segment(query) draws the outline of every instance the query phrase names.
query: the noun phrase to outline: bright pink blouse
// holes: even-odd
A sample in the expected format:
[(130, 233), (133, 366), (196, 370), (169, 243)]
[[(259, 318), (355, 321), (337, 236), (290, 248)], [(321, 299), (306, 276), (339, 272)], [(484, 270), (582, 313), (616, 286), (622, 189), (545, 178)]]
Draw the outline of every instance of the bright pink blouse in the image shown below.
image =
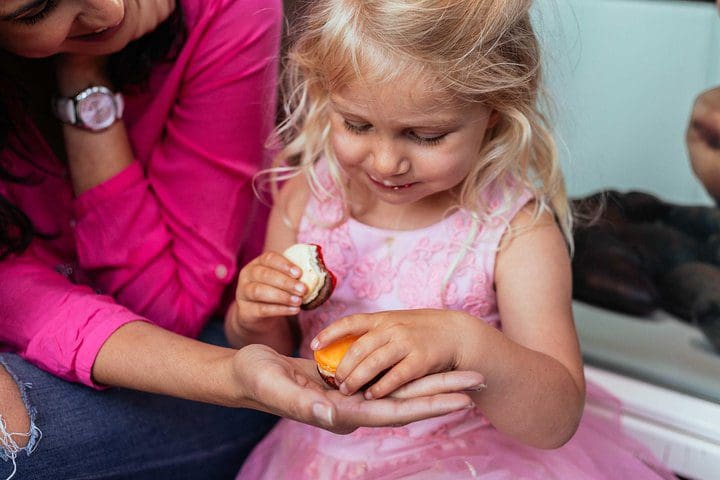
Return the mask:
[(263, 165), (266, 141), (274, 120), (277, 59), (281, 29), (282, 6), (280, 0), (181, 0), (189, 35), (176, 62), (156, 67), (145, 89), (126, 92), (125, 123), (136, 158), (133, 164), (113, 178), (74, 198), (66, 170), (32, 124), (25, 125), (10, 141), (0, 157), (16, 173), (31, 174), (31, 184), (0, 183), (0, 192), (29, 216), (38, 230), (53, 236), (47, 239), (36, 237), (25, 252), (0, 262), (0, 345), (61, 378), (97, 387), (91, 377), (92, 365), (101, 346), (116, 329), (129, 322), (143, 319), (184, 335), (197, 335), (210, 315), (218, 309), (223, 292), (236, 275), (238, 253), (249, 259), (263, 240), (264, 216), (258, 215), (251, 184), (252, 176)]

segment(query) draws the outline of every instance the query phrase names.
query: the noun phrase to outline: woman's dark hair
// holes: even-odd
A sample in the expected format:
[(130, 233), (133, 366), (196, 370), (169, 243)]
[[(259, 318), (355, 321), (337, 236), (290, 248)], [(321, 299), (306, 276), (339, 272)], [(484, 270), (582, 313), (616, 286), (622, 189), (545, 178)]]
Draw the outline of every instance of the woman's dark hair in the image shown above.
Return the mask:
[[(153, 66), (160, 63), (174, 60), (185, 42), (186, 30), (179, 1), (175, 11), (153, 31), (129, 44), (121, 51), (111, 55), (108, 65), (110, 80), (116, 89), (122, 90), (130, 86), (141, 86), (150, 76)], [(24, 212), (0, 193), (0, 261), (12, 253), (20, 253), (26, 249), (35, 235), (45, 236), (34, 228), (32, 222)], [(7, 84), (12, 75), (2, 75), (0, 70), (1, 81), (0, 96), (0, 152), (6, 147), (8, 138), (19, 119), (18, 112), (22, 110), (23, 96), (19, 86)], [(13, 175), (8, 166), (0, 162), (0, 180), (18, 183), (27, 183), (32, 180)]]

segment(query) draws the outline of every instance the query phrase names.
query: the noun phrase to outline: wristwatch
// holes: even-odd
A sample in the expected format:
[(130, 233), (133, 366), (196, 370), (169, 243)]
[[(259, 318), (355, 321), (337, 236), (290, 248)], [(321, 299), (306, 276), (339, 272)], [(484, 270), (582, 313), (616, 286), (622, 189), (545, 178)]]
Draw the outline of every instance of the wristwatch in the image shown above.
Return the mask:
[(123, 116), (124, 102), (122, 94), (112, 92), (109, 88), (102, 86), (91, 86), (70, 97), (54, 97), (53, 102), (53, 109), (56, 116), (61, 122), (91, 131), (96, 132), (107, 129)]

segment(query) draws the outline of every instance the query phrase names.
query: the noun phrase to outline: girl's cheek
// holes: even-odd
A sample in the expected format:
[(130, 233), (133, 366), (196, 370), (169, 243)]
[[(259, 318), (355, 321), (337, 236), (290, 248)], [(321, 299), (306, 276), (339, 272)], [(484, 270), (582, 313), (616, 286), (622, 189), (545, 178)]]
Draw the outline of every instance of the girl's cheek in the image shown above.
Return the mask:
[(336, 157), (341, 164), (348, 165), (355, 164), (361, 162), (364, 157), (364, 143), (353, 134), (344, 132), (340, 133), (332, 132), (331, 144)]

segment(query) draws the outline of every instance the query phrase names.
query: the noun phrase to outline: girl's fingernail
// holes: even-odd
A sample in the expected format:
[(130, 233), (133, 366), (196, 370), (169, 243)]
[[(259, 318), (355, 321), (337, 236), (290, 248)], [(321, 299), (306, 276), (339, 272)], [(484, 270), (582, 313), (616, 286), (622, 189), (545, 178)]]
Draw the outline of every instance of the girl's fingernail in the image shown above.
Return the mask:
[(472, 409), (476, 407), (474, 406), (476, 406), (474, 402), (472, 402), (464, 408), (468, 409)]
[(298, 277), (302, 274), (301, 270), (295, 267), (292, 267), (290, 271), (292, 276)]
[(304, 286), (302, 283), (297, 283), (294, 288), (298, 293), (302, 293), (303, 292), (305, 287)]
[(332, 408), (327, 405), (320, 403), (315, 403), (312, 407), (313, 414), (318, 422), (326, 426), (332, 426), (334, 421)]
[(374, 397), (371, 391), (369, 390), (367, 390), (364, 394), (364, 398), (367, 400), (372, 400)]
[(296, 304), (300, 304), (302, 300), (299, 296), (291, 296), (291, 303)]
[(486, 384), (480, 384), (471, 387), (466, 390), (471, 391), (479, 391), (483, 390), (488, 387), (487, 386)]
[(318, 339), (313, 339), (310, 344), (310, 348), (313, 350), (317, 350), (319, 347), (320, 342), (319, 341)]

